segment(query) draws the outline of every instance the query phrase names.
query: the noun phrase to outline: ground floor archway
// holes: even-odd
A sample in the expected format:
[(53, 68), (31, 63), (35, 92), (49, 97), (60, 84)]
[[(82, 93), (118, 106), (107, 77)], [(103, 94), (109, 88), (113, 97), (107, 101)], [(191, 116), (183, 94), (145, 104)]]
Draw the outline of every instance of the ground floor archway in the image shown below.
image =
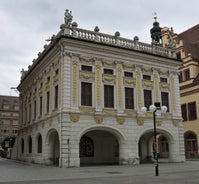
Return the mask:
[(118, 139), (115, 135), (108, 131), (104, 130), (92, 130), (81, 136), (79, 146), (80, 166), (89, 165), (101, 165), (106, 164), (110, 165), (115, 164), (119, 164), (119, 143)]
[(54, 129), (53, 129), (49, 130), (49, 131), (47, 135), (47, 150), (48, 158), (47, 158), (50, 163), (52, 164), (59, 165), (60, 149), (60, 145), (58, 132)]
[[(146, 132), (140, 137), (138, 145), (139, 149), (139, 155), (140, 161), (141, 163), (146, 162), (152, 162), (154, 157), (154, 134), (153, 130), (151, 130)], [(171, 139), (167, 133), (163, 131), (157, 131), (157, 138), (156, 136), (157, 142), (157, 150), (158, 158), (162, 158), (167, 159), (169, 160), (170, 152)]]

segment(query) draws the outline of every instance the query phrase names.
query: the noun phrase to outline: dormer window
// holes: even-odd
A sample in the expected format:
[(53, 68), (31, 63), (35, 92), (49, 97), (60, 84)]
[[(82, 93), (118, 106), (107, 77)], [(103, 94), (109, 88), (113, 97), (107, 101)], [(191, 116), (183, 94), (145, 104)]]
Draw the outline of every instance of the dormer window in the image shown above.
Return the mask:
[(104, 69), (104, 74), (106, 74), (113, 75), (114, 73), (113, 69)]

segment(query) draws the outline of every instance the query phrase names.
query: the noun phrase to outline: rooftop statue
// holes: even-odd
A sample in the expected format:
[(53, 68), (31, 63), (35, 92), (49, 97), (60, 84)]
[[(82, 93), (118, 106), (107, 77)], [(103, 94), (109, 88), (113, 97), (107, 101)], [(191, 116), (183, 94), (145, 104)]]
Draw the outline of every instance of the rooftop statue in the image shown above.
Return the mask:
[(73, 17), (71, 13), (72, 13), (70, 10), (70, 13), (68, 9), (66, 9), (65, 14), (64, 13), (65, 17), (64, 20), (65, 18), (65, 23), (67, 27), (70, 27)]

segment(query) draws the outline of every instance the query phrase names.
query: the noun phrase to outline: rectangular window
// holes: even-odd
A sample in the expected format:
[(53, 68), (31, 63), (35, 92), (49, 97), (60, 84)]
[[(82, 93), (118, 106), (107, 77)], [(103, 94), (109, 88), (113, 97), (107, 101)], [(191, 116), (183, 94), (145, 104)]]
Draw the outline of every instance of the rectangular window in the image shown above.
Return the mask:
[(40, 102), (39, 103), (40, 109), (39, 113), (40, 111), (40, 116), (42, 116), (42, 105), (43, 101), (42, 103), (43, 99), (42, 101), (42, 96), (40, 96)]
[(160, 82), (165, 83), (167, 83), (167, 78), (160, 77)]
[(131, 72), (124, 72), (124, 76), (127, 77), (131, 77), (132, 78), (133, 77), (133, 73)]
[(48, 114), (50, 107), (50, 92), (48, 90), (46, 93), (46, 111)]
[(36, 115), (37, 111), (36, 112), (37, 108), (37, 104), (35, 99), (34, 104), (34, 121), (36, 119)]
[(185, 80), (189, 80), (190, 78), (190, 73), (189, 69), (187, 70), (185, 70), (184, 73)]
[(104, 107), (110, 108), (114, 108), (114, 87), (109, 85), (104, 85)]
[(81, 85), (81, 105), (84, 106), (92, 106), (92, 83), (90, 83), (82, 82)]
[(81, 67), (82, 71), (85, 71), (92, 72), (92, 66), (82, 65)]
[(143, 79), (146, 80), (151, 80), (151, 76), (149, 75), (143, 75)]
[(129, 88), (125, 87), (125, 108), (128, 109), (134, 109), (134, 89), (133, 88)]
[(152, 94), (151, 90), (144, 90), (144, 106), (149, 110), (150, 105), (152, 105)]
[(180, 72), (179, 75), (179, 82), (182, 82), (183, 81), (182, 72)]
[(114, 73), (113, 69), (104, 69), (104, 74), (108, 74), (113, 75)]
[(31, 108), (31, 104), (29, 104), (29, 120), (30, 122), (32, 118), (31, 113), (32, 113), (31, 110), (32, 112)]
[(169, 111), (169, 96), (168, 92), (161, 92), (161, 94), (162, 106), (166, 106), (167, 108), (168, 113)]
[(54, 108), (57, 109), (58, 107), (58, 85), (56, 85), (54, 89)]
[(55, 71), (55, 75), (58, 75), (59, 73), (59, 69), (56, 69)]
[(187, 121), (187, 108), (186, 104), (182, 104), (181, 107), (182, 115), (183, 121)]
[(180, 60), (181, 60), (181, 54), (182, 53), (178, 52), (176, 54), (177, 59)]
[(188, 103), (188, 114), (189, 120), (196, 120), (197, 118), (196, 106), (196, 102), (190, 102), (192, 103)]

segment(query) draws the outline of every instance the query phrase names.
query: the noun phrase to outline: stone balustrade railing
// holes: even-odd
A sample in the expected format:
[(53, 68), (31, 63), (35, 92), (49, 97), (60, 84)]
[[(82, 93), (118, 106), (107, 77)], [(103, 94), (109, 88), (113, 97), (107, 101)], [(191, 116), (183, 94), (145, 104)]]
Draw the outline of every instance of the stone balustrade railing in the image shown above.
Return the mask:
[(170, 49), (155, 45), (144, 43), (138, 41), (138, 37), (135, 37), (134, 40), (124, 38), (117, 36), (106, 34), (101, 33), (87, 30), (78, 28), (70, 28), (72, 29), (67, 28), (66, 35), (81, 39), (105, 44), (110, 45), (126, 48), (135, 50), (143, 52), (171, 58), (176, 58), (175, 50)]
[(48, 49), (59, 36), (64, 35), (84, 40), (86, 40), (104, 44), (109, 45), (125, 48), (135, 50), (142, 52), (170, 58), (176, 58), (175, 49), (170, 49), (161, 47), (154, 44), (150, 44), (139, 42), (139, 40), (137, 36), (134, 37), (134, 40), (130, 39), (123, 38), (119, 36), (119, 32), (116, 32), (115, 35), (111, 35), (97, 32), (78, 28), (76, 27), (69, 27), (64, 25), (59, 33), (51, 38), (51, 42), (49, 45), (45, 45), (44, 48), (45, 48), (43, 52), (42, 53), (38, 52), (38, 58), (33, 60), (33, 64), (28, 66), (28, 70), (26, 71), (22, 69), (21, 81), (27, 74), (27, 72), (31, 70), (37, 63), (39, 59)]

